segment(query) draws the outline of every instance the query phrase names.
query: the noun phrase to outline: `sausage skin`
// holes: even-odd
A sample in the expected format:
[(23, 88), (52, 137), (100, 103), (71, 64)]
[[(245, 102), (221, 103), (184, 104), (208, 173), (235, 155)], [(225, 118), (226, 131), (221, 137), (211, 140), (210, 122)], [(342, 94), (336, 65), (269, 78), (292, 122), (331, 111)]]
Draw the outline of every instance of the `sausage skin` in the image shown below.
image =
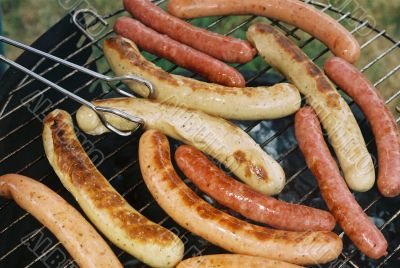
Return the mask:
[(251, 256), (238, 254), (218, 254), (214, 255), (209, 255), (194, 257), (185, 260), (179, 263), (175, 268), (261, 268), (301, 268), (301, 266), (280, 261), (272, 260), (262, 257)]
[(297, 231), (315, 231), (324, 230), (328, 231), (333, 229), (335, 225), (335, 220), (329, 212), (305, 206), (288, 203), (264, 195), (258, 192), (228, 176), (220, 169), (215, 165), (203, 154), (192, 146), (184, 145), (178, 148), (175, 153), (175, 159), (177, 164), (184, 174), (198, 187), (205, 193), (223, 205), (235, 211), (252, 220), (267, 224), (278, 229)]
[(384, 236), (364, 212), (352, 195), (342, 177), (334, 159), (330, 154), (329, 150), (324, 140), (320, 124), (316, 115), (310, 106), (299, 110), (295, 117), (295, 134), (300, 148), (304, 155), (307, 165), (311, 170), (318, 182), (322, 195), (330, 210), (346, 234), (353, 242), (358, 249), (370, 258), (377, 259), (385, 255), (388, 246)]
[[(105, 40), (103, 47), (104, 54), (110, 66), (116, 75), (121, 76), (132, 74), (137, 75), (149, 81), (155, 87), (155, 93), (153, 97), (157, 101), (200, 110), (212, 115), (220, 116), (227, 119), (244, 120), (253, 120), (274, 119), (283, 117), (292, 114), (300, 108), (301, 98), (297, 88), (290, 84), (286, 83), (280, 83), (269, 87), (265, 86), (255, 87), (228, 87), (212, 83), (208, 83), (185, 77), (168, 73), (143, 57), (136, 45), (132, 41), (122, 37), (119, 36)], [(148, 88), (142, 84), (134, 81), (124, 81), (131, 90), (145, 98), (148, 94)]]
[(223, 62), (216, 59), (210, 56), (178, 42), (165, 35), (160, 34), (147, 27), (140, 22), (128, 17), (119, 17), (114, 24), (114, 31), (118, 34), (133, 41), (141, 48), (155, 55), (165, 58), (178, 65), (194, 72), (205, 78), (211, 82), (228, 86), (237, 87), (245, 87), (245, 79), (237, 70)]
[(142, 135), (139, 144), (139, 162), (144, 181), (158, 204), (179, 224), (186, 229), (218, 246), (235, 253), (265, 257), (297, 264), (308, 264), (325, 263), (334, 259), (339, 255), (342, 249), (342, 241), (335, 233), (323, 231), (305, 232), (294, 232), (270, 229), (245, 222), (216, 209), (196, 195), (177, 175), (171, 162), (169, 144), (165, 135), (158, 131), (150, 130)]
[(357, 41), (347, 29), (328, 15), (318, 10), (310, 5), (298, 0), (248, 0), (244, 1), (240, 0), (170, 0), (168, 6), (169, 13), (181, 18), (191, 18), (226, 15), (244, 15), (251, 14), (263, 16), (281, 21), (295, 26), (315, 37), (323, 43), (336, 55), (353, 64), (360, 56), (360, 47)]
[(325, 72), (331, 80), (335, 83), (354, 100), (361, 109), (370, 123), (373, 132), (376, 140), (378, 155), (378, 177), (377, 182), (378, 188), (382, 195), (386, 197), (394, 197), (400, 195), (400, 133), (393, 115), (385, 105), (384, 101), (378, 92), (367, 78), (354, 66), (339, 58), (335, 57), (327, 60), (324, 66)]
[(255, 50), (248, 41), (221, 35), (209, 31), (205, 29), (199, 28), (169, 14), (159, 7), (147, 0), (124, 0), (124, 6), (126, 10), (143, 23), (160, 33), (166, 34), (171, 38), (179, 42), (187, 45), (193, 48), (223, 61), (235, 63), (245, 63), (251, 61), (256, 54)]
[[(283, 188), (285, 184), (285, 175), (282, 167), (255, 142), (250, 136), (239, 127), (219, 117), (209, 115), (200, 111), (166, 103), (160, 103), (152, 100), (137, 98), (116, 98), (93, 101), (96, 105), (116, 108), (143, 119), (145, 123), (144, 128), (159, 130), (168, 136), (193, 146), (216, 159), (223, 164), (245, 183), (258, 191), (267, 195), (278, 194)], [(103, 124), (95, 112), (86, 106), (82, 106), (77, 112), (76, 116), (79, 127), (86, 133), (93, 135), (99, 135), (109, 131)], [(133, 130), (137, 125), (112, 114), (104, 113), (106, 119), (112, 124), (124, 130)]]
[(43, 141), (47, 158), (66, 189), (73, 195), (85, 213), (99, 230), (117, 246), (148, 265), (158, 267), (174, 267), (183, 257), (184, 246), (181, 240), (169, 230), (149, 220), (133, 208), (111, 185), (97, 169), (85, 152), (75, 134), (72, 123), (72, 119), (67, 112), (60, 110), (54, 110), (44, 119)]
[(294, 43), (281, 33), (268, 24), (262, 23), (258, 23), (251, 26), (247, 32), (247, 36), (250, 41), (254, 43), (260, 54), (269, 64), (281, 72), (296, 86), (316, 112), (328, 135), (337, 156), (345, 178), (347, 183), (352, 190), (363, 192), (372, 188), (375, 181), (375, 171), (371, 156), (368, 151), (360, 129), (354, 116), (350, 108), (346, 102), (337, 91), (336, 88), (319, 67)]
[(30, 213), (56, 236), (79, 266), (83, 268), (110, 267), (123, 267), (113, 252), (105, 241), (77, 210), (70, 205), (61, 197), (56, 193), (44, 185), (30, 178), (16, 174), (7, 174), (0, 177), (0, 196), (6, 198), (14, 199), (15, 202), (25, 210)]

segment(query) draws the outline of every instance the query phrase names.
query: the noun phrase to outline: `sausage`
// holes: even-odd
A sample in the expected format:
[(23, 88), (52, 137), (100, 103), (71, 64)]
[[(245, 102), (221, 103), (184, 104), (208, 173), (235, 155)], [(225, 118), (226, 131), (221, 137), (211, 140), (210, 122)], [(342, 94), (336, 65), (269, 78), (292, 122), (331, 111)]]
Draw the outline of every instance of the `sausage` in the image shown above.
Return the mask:
[(85, 219), (81, 214), (56, 193), (44, 185), (30, 178), (16, 174), (7, 174), (0, 177), (0, 196), (5, 198), (14, 199), (17, 204), (30, 213), (56, 236), (79, 266), (83, 268), (94, 267), (123, 267), (109, 246), (97, 232)]
[[(220, 116), (227, 119), (246, 120), (256, 120), (280, 118), (292, 114), (300, 108), (301, 99), (298, 90), (293, 85), (285, 83), (276, 84), (270, 87), (256, 87), (252, 88), (248, 87), (241, 88), (227, 87), (221, 85), (206, 83), (193, 79), (177, 75), (169, 74), (143, 57), (135, 44), (131, 41), (122, 37), (116, 37), (105, 40), (103, 47), (104, 54), (110, 66), (116, 75), (120, 76), (132, 74), (138, 75), (152, 83), (155, 88), (155, 93), (153, 98), (159, 101), (176, 105), (183, 105), (189, 108), (201, 110), (209, 114)], [(144, 97), (148, 96), (148, 89), (142, 84), (131, 81), (125, 81), (131, 90)]]
[(181, 43), (183, 43), (195, 49), (203, 52), (213, 57), (227, 62), (238, 63), (245, 63), (251, 61), (256, 53), (248, 41), (238, 39), (226, 36), (224, 36), (199, 28), (188, 23), (167, 13), (159, 7), (147, 0), (124, 0), (124, 6), (126, 10), (143, 23), (148, 26), (159, 32), (167, 35), (171, 38)]
[(158, 56), (165, 58), (178, 65), (194, 72), (202, 76), (212, 82), (228, 86), (237, 87), (245, 87), (245, 79), (236, 69), (210, 56), (178, 42), (165, 35), (162, 35), (147, 27), (138, 21), (128, 17), (121, 17), (116, 20), (114, 27), (114, 32), (135, 42), (138, 46), (147, 51)]
[(370, 258), (377, 259), (385, 255), (388, 245), (383, 235), (364, 212), (348, 189), (333, 158), (330, 154), (329, 150), (324, 140), (319, 121), (313, 110), (310, 107), (299, 109), (295, 117), (295, 134), (300, 148), (304, 155), (307, 165), (311, 170), (318, 182), (322, 196), (334, 216), (337, 220), (344, 231), (359, 250)]
[(362, 192), (371, 189), (374, 184), (375, 178), (374, 166), (359, 127), (355, 118), (346, 101), (342, 98), (330, 80), (326, 77), (321, 69), (317, 66), (305, 55), (303, 51), (286, 37), (271, 26), (263, 23), (258, 23), (250, 27), (247, 34), (249, 40), (254, 43), (259, 52), (267, 62), (281, 72), (299, 89), (300, 93), (304, 94), (308, 103), (313, 107), (328, 135), (337, 156), (348, 186), (353, 190)]
[(74, 132), (71, 118), (69, 114), (61, 110), (54, 110), (44, 119), (43, 142), (47, 158), (66, 189), (73, 195), (85, 213), (96, 227), (112, 242), (117, 246), (148, 265), (158, 267), (174, 267), (183, 257), (184, 246), (181, 240), (173, 233), (159, 225), (150, 221), (129, 205), (126, 201), (111, 185), (96, 168), (87, 155), (78, 140)]
[(344, 61), (339, 58), (332, 58), (327, 60), (324, 66), (325, 72), (328, 76), (335, 83), (354, 100), (361, 109), (370, 123), (373, 132), (376, 140), (379, 165), (377, 182), (378, 188), (382, 195), (389, 197), (394, 197), (400, 195), (400, 134), (395, 120), (392, 114), (386, 106), (384, 101), (378, 92), (367, 78), (353, 66)]
[(357, 41), (346, 28), (329, 16), (310, 5), (298, 0), (248, 0), (244, 1), (240, 0), (170, 0), (168, 6), (169, 13), (181, 18), (191, 18), (226, 15), (243, 15), (252, 14), (278, 20), (295, 26), (315, 37), (323, 43), (336, 55), (353, 64), (360, 57), (360, 47)]
[(335, 221), (332, 215), (328, 212), (304, 206), (284, 202), (264, 195), (239, 182), (228, 176), (208, 159), (205, 155), (193, 147), (187, 145), (183, 145), (178, 148), (175, 153), (175, 159), (178, 166), (187, 177), (202, 191), (223, 205), (239, 213), (248, 218), (258, 222), (264, 223), (276, 228), (280, 229), (296, 231), (321, 230), (332, 230), (335, 225)]
[(338, 257), (342, 249), (342, 241), (337, 235), (331, 232), (323, 231), (294, 232), (270, 229), (245, 222), (216, 209), (198, 196), (182, 181), (176, 173), (171, 163), (169, 143), (166, 137), (161, 132), (154, 130), (149, 130), (142, 135), (139, 144), (139, 162), (144, 181), (156, 201), (172, 219), (180, 225), (193, 233), (226, 250), (235, 253), (265, 257), (302, 265), (328, 262)]
[[(209, 115), (200, 111), (164, 103), (159, 103), (153, 100), (128, 98), (118, 98), (94, 101), (95, 106), (114, 107), (143, 119), (145, 123), (144, 128), (158, 130), (173, 138), (193, 146), (221, 162), (241, 180), (259, 192), (269, 195), (277, 194), (283, 189), (285, 182), (285, 175), (281, 166), (270, 156), (245, 132), (235, 125), (221, 118)], [(92, 135), (99, 135), (109, 131), (102, 123), (95, 112), (83, 105), (77, 112), (76, 116), (79, 127), (85, 132)], [(112, 114), (104, 114), (110, 123), (124, 130), (133, 130), (138, 126)]]
[(284, 268), (300, 268), (301, 266), (296, 265), (274, 260), (267, 259), (267, 258), (252, 256), (236, 254), (218, 254), (214, 255), (209, 255), (194, 257), (185, 260), (179, 263), (176, 268), (245, 268)]

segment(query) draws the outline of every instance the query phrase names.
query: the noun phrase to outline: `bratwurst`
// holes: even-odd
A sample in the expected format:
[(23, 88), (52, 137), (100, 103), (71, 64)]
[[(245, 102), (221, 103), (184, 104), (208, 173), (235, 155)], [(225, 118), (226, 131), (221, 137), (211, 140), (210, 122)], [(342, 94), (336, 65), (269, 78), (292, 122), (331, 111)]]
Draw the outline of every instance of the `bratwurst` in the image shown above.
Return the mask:
[(297, 140), (300, 148), (304, 155), (307, 165), (315, 176), (320, 188), (322, 197), (346, 234), (353, 242), (358, 249), (370, 258), (378, 259), (386, 254), (387, 243), (383, 235), (379, 230), (363, 211), (347, 187), (333, 158), (330, 154), (329, 150), (324, 140), (320, 124), (317, 117), (312, 108), (308, 107), (299, 110), (295, 117), (295, 131)]
[(282, 73), (298, 88), (301, 93), (305, 95), (307, 101), (313, 108), (317, 114), (328, 135), (339, 161), (347, 183), (351, 189), (362, 192), (371, 189), (374, 184), (375, 178), (374, 166), (357, 122), (350, 108), (344, 99), (340, 95), (330, 80), (326, 77), (321, 69), (317, 66), (305, 55), (303, 51), (285, 36), (268, 24), (262, 23), (258, 23), (251, 26), (247, 33), (248, 38), (256, 47), (264, 59), (272, 66)]
[[(283, 189), (285, 182), (285, 175), (281, 166), (270, 156), (245, 132), (237, 126), (221, 118), (209, 115), (200, 111), (185, 108), (165, 103), (160, 103), (153, 100), (129, 98), (117, 98), (94, 101), (94, 105), (116, 108), (143, 119), (145, 123), (144, 128), (158, 130), (171, 137), (193, 146), (221, 162), (245, 183), (260, 192), (269, 195), (277, 194)], [(94, 112), (86, 106), (82, 106), (78, 111), (76, 116), (79, 127), (85, 132), (92, 135), (99, 135), (109, 131)], [(105, 114), (106, 119), (112, 124), (122, 130), (133, 130), (138, 126), (115, 115)]]
[[(168, 73), (143, 57), (133, 41), (117, 36), (117, 37), (108, 39), (104, 43), (103, 48), (104, 54), (110, 66), (116, 75), (120, 76), (134, 74), (139, 76), (149, 81), (154, 86), (155, 90), (153, 98), (159, 101), (189, 108), (200, 110), (212, 115), (220, 116), (227, 119), (244, 120), (252, 120), (275, 119), (290, 115), (300, 108), (301, 101), (300, 94), (295, 86), (287, 83), (281, 83), (268, 87), (264, 86), (260, 87), (246, 87), (242, 88), (234, 87), (227, 87), (220, 85), (199, 81), (194, 79)], [(148, 89), (142, 84), (132, 81), (125, 81), (129, 88), (136, 93), (144, 97), (148, 96)]]
[(164, 35), (158, 33), (152, 29), (147, 27), (138, 21), (128, 17), (121, 17), (116, 20), (114, 27), (114, 31), (118, 34), (133, 41), (141, 48), (155, 55), (165, 58), (178, 65), (194, 72), (205, 78), (209, 81), (215, 83), (233, 87), (245, 87), (245, 80), (239, 71), (225, 63), (210, 56), (178, 42)]
[(193, 18), (226, 15), (244, 15), (251, 14), (263, 16), (281, 21), (294, 25), (318, 39), (323, 43), (336, 55), (353, 64), (359, 57), (360, 53), (360, 47), (357, 41), (347, 29), (328, 15), (320, 11), (308, 4), (298, 0), (196, 0), (170, 0), (168, 6), (168, 11), (175, 16), (182, 18)]
[(173, 39), (178, 41), (223, 61), (235, 63), (244, 63), (250, 61), (255, 56), (256, 52), (249, 42), (242, 40), (226, 36), (224, 36), (199, 28), (169, 14), (154, 4), (147, 0), (124, 0), (124, 6), (126, 10), (143, 23), (148, 26), (159, 32), (167, 35)]
[(59, 195), (41, 183), (30, 178), (16, 174), (7, 174), (0, 177), (0, 196), (6, 198), (13, 198), (17, 204), (30, 213), (53, 233), (59, 240), (79, 266), (83, 268), (94, 268), (123, 267), (106, 242), (78, 211), (70, 205)]
[(370, 123), (376, 142), (378, 154), (378, 177), (377, 182), (378, 188), (382, 195), (388, 197), (394, 197), (400, 195), (400, 134), (394, 117), (386, 106), (384, 101), (378, 92), (368, 79), (357, 68), (343, 60), (335, 57), (326, 61), (324, 68), (326, 73), (332, 80), (335, 83), (354, 100), (361, 109)]
[(223, 205), (230, 208), (235, 211), (252, 220), (267, 224), (278, 229), (297, 231), (301, 231), (332, 230), (335, 225), (335, 221), (332, 215), (328, 212), (301, 205), (287, 203), (264, 195), (230, 177), (214, 164), (203, 154), (192, 146), (182, 145), (175, 151), (175, 159), (177, 164), (184, 174), (202, 191)]
[(178, 224), (218, 246), (235, 253), (265, 257), (302, 265), (324, 263), (328, 262), (338, 257), (342, 249), (342, 241), (335, 233), (323, 231), (307, 232), (294, 232), (270, 229), (245, 222), (216, 209), (198, 196), (182, 181), (176, 173), (170, 159), (170, 149), (167, 137), (158, 131), (150, 130), (142, 135), (139, 144), (139, 162), (144, 181), (157, 202)]
[(73, 195), (83, 210), (97, 228), (117, 246), (148, 265), (158, 267), (173, 267), (183, 258), (184, 246), (181, 240), (173, 233), (167, 229), (149, 220), (133, 208), (112, 186), (91, 161), (79, 142), (75, 134), (72, 123), (72, 119), (67, 112), (60, 110), (54, 110), (44, 119), (43, 141), (47, 158), (66, 189)]

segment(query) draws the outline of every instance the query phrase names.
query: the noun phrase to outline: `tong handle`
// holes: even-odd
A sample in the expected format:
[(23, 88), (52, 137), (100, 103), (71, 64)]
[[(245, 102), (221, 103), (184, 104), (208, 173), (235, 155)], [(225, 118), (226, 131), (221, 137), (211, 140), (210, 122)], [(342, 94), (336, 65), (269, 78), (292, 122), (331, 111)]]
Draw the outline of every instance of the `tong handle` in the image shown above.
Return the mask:
[(149, 91), (148, 98), (154, 97), (154, 88), (152, 84), (148, 81), (137, 76), (133, 75), (128, 75), (116, 77), (112, 77), (101, 74), (81, 66), (71, 62), (65, 60), (53, 55), (37, 49), (6, 37), (0, 35), (0, 41), (19, 48), (32, 52), (49, 59), (64, 65), (80, 71), (94, 77), (105, 81), (110, 84), (112, 89), (118, 92), (118, 93), (127, 97), (136, 97), (132, 94), (112, 86), (110, 83), (115, 81), (132, 80), (143, 84), (147, 87)]
[[(60, 92), (69, 97), (75, 101), (92, 109), (99, 117), (104, 125), (111, 131), (119, 135), (124, 136), (128, 136), (130, 135), (144, 125), (144, 121), (140, 118), (131, 115), (123, 111), (117, 109), (105, 107), (97, 106), (73, 93), (54, 83), (41, 76), (21, 65), (9, 59), (2, 55), (0, 55), (0, 60), (5, 62), (10, 65), (20, 70), (56, 90)], [(120, 130), (108, 122), (103, 113), (110, 113), (137, 124), (137, 128), (131, 131), (126, 131)]]

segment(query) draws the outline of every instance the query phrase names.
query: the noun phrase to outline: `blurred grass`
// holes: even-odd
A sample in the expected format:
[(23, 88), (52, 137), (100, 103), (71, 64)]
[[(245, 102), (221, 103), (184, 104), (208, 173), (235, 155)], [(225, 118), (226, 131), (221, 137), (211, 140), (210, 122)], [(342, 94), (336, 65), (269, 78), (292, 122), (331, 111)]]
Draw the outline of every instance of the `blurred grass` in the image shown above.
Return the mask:
[[(26, 43), (31, 43), (62, 17), (68, 13), (68, 10), (64, 9), (61, 4), (70, 2), (74, 3), (80, 1), (50, 0), (37, 0), (33, 1), (21, 0), (1, 0), (0, 2), (3, 13), (3, 33), (7, 36)], [(377, 28), (384, 29), (397, 40), (400, 39), (400, 0), (354, 0), (353, 3), (358, 3), (358, 5), (362, 5), (366, 13), (370, 15), (376, 20)], [(116, 0), (112, 1), (102, 0), (87, 0), (86, 2), (101, 14), (108, 14), (117, 9), (122, 8), (122, 1)], [(6, 52), (9, 57), (14, 59), (21, 53), (16, 49), (6, 47)], [(222, 32), (235, 24), (235, 19), (231, 19), (221, 27), (215, 30)], [(341, 6), (345, 2), (349, 2), (342, 0), (321, 0), (321, 2), (330, 3), (337, 6)], [(356, 11), (355, 15), (361, 14), (356, 4), (346, 6), (345, 11)], [(198, 25), (205, 26), (214, 19), (206, 18), (207, 19), (197, 20)], [(234, 36), (244, 38), (243, 32)], [(81, 4), (81, 7), (88, 6), (85, 4)]]
[[(102, 16), (122, 8), (122, 1), (118, 0), (111, 1), (101, 0), (72, 1), (62, 0), (37, 0), (33, 1), (21, 0), (0, 0), (3, 16), (3, 30), (5, 35), (28, 44), (32, 42), (62, 17), (67, 14), (69, 10), (62, 7), (61, 3), (67, 4), (83, 2), (79, 8), (88, 7), (87, 3)], [(334, 6), (342, 7), (344, 12), (350, 11), (354, 15), (360, 17), (371, 17), (370, 21), (379, 29), (384, 29), (396, 40), (400, 40), (400, 0), (354, 0), (350, 1), (344, 0), (319, 0), (325, 3), (330, 3)], [(376, 81), (393, 68), (399, 64), (400, 52), (395, 51), (365, 72), (372, 81)], [(362, 58), (357, 62), (358, 67), (364, 66), (383, 51), (393, 45), (384, 38), (380, 38), (362, 51)], [(231, 16), (210, 29), (215, 32), (224, 33), (244, 21), (250, 16)], [(380, 85), (380, 90), (384, 97), (388, 97), (399, 90), (400, 78), (400, 71), (392, 76), (390, 80)], [(317, 41), (313, 41), (303, 49), (311, 57), (315, 57), (324, 47)], [(259, 57), (247, 64), (239, 70), (260, 70), (266, 66), (265, 62)], [(192, 19), (193, 24), (205, 27), (217, 18)], [(6, 46), (6, 55), (14, 60), (20, 54), (20, 50)], [(356, 36), (361, 44), (376, 34), (372, 33)], [(244, 29), (234, 32), (231, 36), (245, 38), (245, 31), (248, 25)], [(161, 60), (157, 64), (166, 69), (171, 65), (165, 60)], [(330, 54), (326, 54), (316, 62), (321, 65)], [(305, 34), (298, 33), (302, 40), (300, 44), (309, 37)], [(351, 29), (358, 25), (347, 23), (346, 28)], [(103, 69), (106, 64), (102, 61), (98, 68)], [(336, 18), (340, 17), (336, 14), (330, 13)], [(344, 7), (343, 3), (351, 3)], [(109, 20), (111, 26), (114, 19)], [(261, 17), (256, 20), (266, 20)], [(287, 24), (288, 29), (292, 27)], [(97, 50), (96, 54), (101, 53)]]

